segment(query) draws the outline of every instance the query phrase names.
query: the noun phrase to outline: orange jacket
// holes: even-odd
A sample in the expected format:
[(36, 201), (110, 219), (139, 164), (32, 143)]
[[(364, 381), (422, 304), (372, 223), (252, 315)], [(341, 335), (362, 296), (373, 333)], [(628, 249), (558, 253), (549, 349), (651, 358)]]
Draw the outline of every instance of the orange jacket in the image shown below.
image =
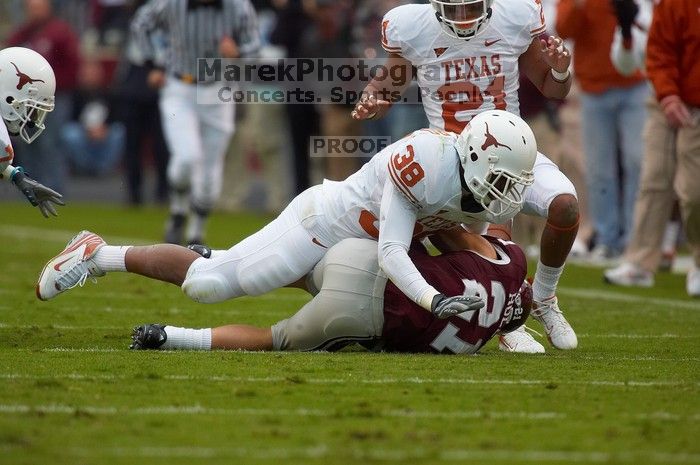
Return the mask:
[(578, 80), (583, 91), (590, 93), (601, 93), (612, 88), (629, 87), (643, 81), (643, 76), (638, 72), (626, 77), (616, 71), (610, 59), (610, 53), (617, 21), (612, 5), (610, 0), (584, 0), (584, 4), (580, 7), (576, 5), (576, 0), (560, 0), (558, 5), (556, 27), (558, 33), (563, 39), (574, 39), (574, 48), (573, 52), (575, 75)]
[(670, 95), (677, 95), (688, 105), (700, 107), (700, 0), (662, 0), (655, 8), (648, 39), (646, 64), (647, 72), (656, 92), (656, 96), (659, 101)]

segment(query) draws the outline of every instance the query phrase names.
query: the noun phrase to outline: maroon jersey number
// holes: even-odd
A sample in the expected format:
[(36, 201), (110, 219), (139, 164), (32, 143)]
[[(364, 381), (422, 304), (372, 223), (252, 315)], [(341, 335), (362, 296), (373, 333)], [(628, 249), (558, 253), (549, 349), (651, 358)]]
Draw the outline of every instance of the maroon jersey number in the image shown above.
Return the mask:
[[(440, 353), (446, 349), (456, 354), (466, 353), (473, 354), (482, 346), (484, 341), (480, 339), (472, 343), (465, 341), (458, 337), (459, 328), (452, 323), (448, 323), (445, 327), (431, 343), (430, 346)], [(489, 328), (495, 324), (499, 324), (506, 302), (506, 293), (503, 284), (498, 281), (491, 281), (491, 304), (484, 307), (479, 311), (478, 321), (478, 325), (483, 328)], [(483, 285), (475, 280), (469, 279), (463, 279), (465, 289), (463, 293), (464, 296), (479, 296), (485, 299), (487, 298), (487, 292)], [(471, 324), (476, 310), (455, 315)]]

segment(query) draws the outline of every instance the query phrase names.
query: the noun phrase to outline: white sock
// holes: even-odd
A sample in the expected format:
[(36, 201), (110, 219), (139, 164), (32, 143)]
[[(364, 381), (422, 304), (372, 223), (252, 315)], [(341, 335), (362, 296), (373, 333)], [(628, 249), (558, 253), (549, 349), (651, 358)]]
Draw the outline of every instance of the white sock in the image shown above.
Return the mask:
[(119, 271), (126, 272), (125, 257), (128, 250), (132, 246), (114, 246), (106, 245), (99, 249), (93, 259), (93, 261), (100, 270), (104, 272)]
[(203, 215), (193, 212), (190, 216), (186, 234), (186, 239), (189, 241), (193, 239), (204, 239), (204, 231), (207, 219), (207, 216)]
[(563, 271), (564, 267), (552, 267), (545, 265), (539, 260), (537, 266), (533, 284), (533, 299), (536, 301), (543, 301), (555, 295), (559, 279)]
[(189, 189), (171, 189), (169, 193), (170, 199), (170, 211), (171, 215), (186, 215), (188, 211), (190, 202), (189, 195)]
[(211, 328), (197, 329), (184, 328), (171, 326), (166, 326), (165, 331), (167, 335), (167, 339), (164, 344), (159, 348), (163, 349), (205, 350), (211, 350)]

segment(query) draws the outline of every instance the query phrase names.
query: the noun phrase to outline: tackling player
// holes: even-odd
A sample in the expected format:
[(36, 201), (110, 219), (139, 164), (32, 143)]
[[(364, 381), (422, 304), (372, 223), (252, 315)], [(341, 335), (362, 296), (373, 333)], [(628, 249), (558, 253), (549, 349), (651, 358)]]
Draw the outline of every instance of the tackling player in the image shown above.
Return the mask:
[[(409, 4), (392, 9), (385, 16), (382, 23), (382, 45), (389, 54), (385, 69), (393, 71), (372, 81), (365, 90), (366, 97), (359, 101), (352, 113), (353, 118), (361, 120), (380, 117), (388, 111), (392, 103), (391, 98), (402, 93), (410, 83), (411, 69), (415, 66), (424, 109), (432, 127), (458, 133), (480, 112), (495, 108), (519, 114), (518, 90), (520, 69), (546, 97), (561, 99), (567, 95), (571, 85), (570, 54), (559, 37), (538, 38), (545, 30), (545, 19), (540, 0), (430, 0), (430, 5)], [(540, 257), (533, 285), (534, 301), (533, 316), (542, 323), (551, 343), (559, 349), (573, 349), (578, 345), (575, 333), (560, 311), (555, 293), (557, 284), (578, 229), (578, 203), (574, 186), (548, 157), (538, 153), (534, 169), (534, 184), (525, 191), (523, 213), (548, 218), (542, 235)], [(522, 329), (501, 338), (501, 349), (509, 351), (531, 350), (529, 346), (540, 345)], [(400, 76), (408, 77), (402, 83)]]
[(303, 279), (324, 256), (328, 248), (346, 238), (378, 238), (378, 258), (381, 268), (403, 293), (424, 309), (442, 318), (483, 306), (481, 298), (459, 295), (446, 297), (425, 280), (407, 253), (413, 237), (420, 237), (435, 231), (456, 228), (461, 224), (502, 223), (511, 219), (521, 208), (523, 190), (532, 183), (532, 169), (537, 152), (535, 139), (528, 125), (517, 116), (507, 112), (492, 110), (478, 115), (460, 135), (432, 130), (420, 130), (381, 151), (358, 171), (343, 182), (326, 181), (303, 192), (273, 221), (261, 230), (225, 251), (219, 251), (209, 260), (190, 250), (178, 246), (124, 247), (107, 246), (99, 236), (88, 232), (78, 234), (59, 255), (47, 263), (37, 283), (37, 296), (44, 301), (85, 282), (88, 277), (101, 276), (110, 271), (128, 271), (180, 285), (186, 294), (195, 301), (210, 303), (246, 295), (259, 295)]
[(55, 77), (52, 68), (43, 56), (32, 50), (20, 47), (13, 47), (0, 50), (0, 112), (4, 124), (0, 124), (0, 167), (0, 179), (10, 181), (17, 187), (33, 206), (37, 206), (44, 217), (57, 214), (53, 204), (64, 205), (61, 194), (41, 184), (27, 175), (21, 166), (12, 166), (14, 155), (10, 135), (18, 136), (27, 143), (32, 143), (44, 130), (44, 118), (54, 107)]
[(376, 242), (365, 239), (346, 239), (332, 247), (308, 277), (309, 291), (316, 296), (294, 315), (266, 329), (243, 325), (229, 325), (216, 328), (192, 329), (152, 324), (136, 327), (132, 335), (132, 349), (180, 349), (203, 350), (219, 349), (268, 350), (337, 350), (355, 341), (372, 350), (443, 353), (450, 354), (475, 354), (497, 331), (506, 332), (523, 324), (528, 317), (532, 297), (530, 285), (524, 281), (527, 264), (522, 250), (512, 242), (467, 233), (456, 237), (457, 251), (431, 257), (420, 244), (414, 243), (410, 253), (411, 258), (425, 278), (446, 295), (472, 295), (487, 298), (487, 306), (479, 310), (461, 313), (446, 319), (437, 319), (408, 299), (389, 281), (379, 267)]

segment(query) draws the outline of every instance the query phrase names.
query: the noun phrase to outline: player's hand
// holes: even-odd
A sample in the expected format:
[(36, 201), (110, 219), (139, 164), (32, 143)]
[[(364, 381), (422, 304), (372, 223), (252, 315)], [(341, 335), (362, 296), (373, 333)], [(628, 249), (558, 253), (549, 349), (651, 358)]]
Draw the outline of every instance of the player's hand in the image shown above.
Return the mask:
[(564, 44), (563, 40), (557, 36), (550, 36), (545, 39), (540, 39), (541, 51), (543, 60), (553, 69), (558, 72), (564, 73), (568, 70), (571, 63), (571, 54)]
[(225, 36), (220, 40), (219, 47), (219, 52), (222, 57), (228, 59), (234, 59), (239, 57), (240, 53), (239, 49), (235, 40), (229, 36)]
[(53, 204), (60, 205), (65, 205), (62, 199), (63, 197), (61, 194), (45, 186), (28, 176), (22, 171), (18, 171), (12, 176), (12, 181), (15, 185), (25, 196), (33, 206), (38, 206), (43, 216), (47, 218), (51, 215), (58, 216)]
[(391, 102), (386, 100), (378, 99), (373, 95), (368, 96), (363, 96), (356, 105), (354, 109), (351, 113), (352, 118), (356, 120), (365, 120), (374, 118), (380, 110), (387, 109), (391, 106)]
[(162, 88), (165, 84), (166, 77), (164, 71), (159, 69), (154, 69), (149, 72), (147, 78), (147, 82), (148, 86), (154, 89), (158, 89)]
[(461, 296), (447, 297), (442, 294), (438, 294), (433, 299), (431, 307), (431, 311), (437, 318), (446, 319), (460, 313), (481, 309), (486, 304), (481, 297), (473, 296)]
[(680, 98), (678, 95), (673, 95), (664, 98), (661, 103), (666, 118), (670, 125), (677, 128), (684, 127), (694, 126), (693, 118), (688, 108)]

